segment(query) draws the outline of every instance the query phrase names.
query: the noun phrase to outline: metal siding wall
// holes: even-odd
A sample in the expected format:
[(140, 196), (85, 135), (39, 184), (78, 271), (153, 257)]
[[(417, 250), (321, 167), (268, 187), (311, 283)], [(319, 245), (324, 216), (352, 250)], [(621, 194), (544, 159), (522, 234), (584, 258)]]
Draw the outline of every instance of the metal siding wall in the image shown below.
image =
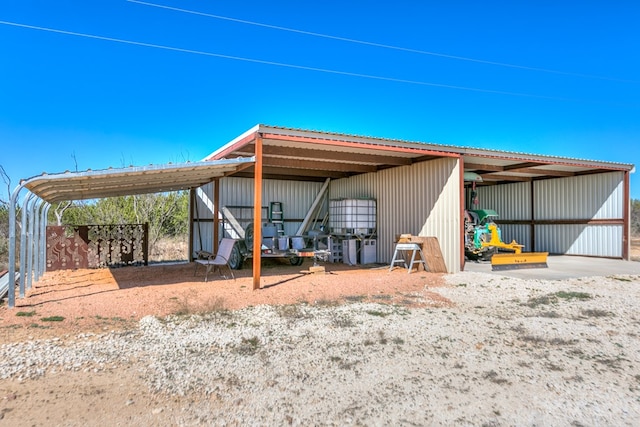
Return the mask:
[[(284, 225), (285, 235), (295, 235), (304, 218), (307, 214), (323, 184), (316, 182), (302, 182), (283, 180), (265, 180), (263, 188), (263, 206), (268, 206), (270, 202), (275, 201), (282, 202), (285, 222)], [(292, 218), (300, 221), (291, 222)]]
[(194, 247), (192, 250), (192, 255), (195, 259), (197, 250), (204, 250), (209, 252), (213, 252), (213, 244), (212, 240), (213, 232), (213, 222), (201, 222), (199, 223), (193, 223), (193, 241)]
[(624, 201), (624, 172), (612, 172), (557, 179), (538, 181), (534, 182), (535, 210), (535, 220), (582, 219), (618, 219), (623, 217)]
[[(213, 202), (212, 198), (213, 190), (213, 184), (208, 184), (204, 186), (196, 189), (196, 203), (197, 215), (196, 218), (212, 220), (213, 216)], [(196, 214), (196, 212), (194, 212), (194, 217)]]
[[(220, 180), (220, 202), (221, 206), (229, 205), (232, 206), (253, 206), (254, 200), (254, 186), (253, 179), (247, 178), (236, 178), (231, 177)], [(263, 183), (263, 197), (265, 196), (264, 192), (264, 188), (266, 184), (266, 179)]]
[(359, 175), (354, 177), (333, 181), (330, 187), (330, 199), (370, 197), (377, 199), (377, 226), (378, 232), (377, 261), (389, 263), (393, 255), (395, 235), (409, 233), (416, 235), (437, 237), (449, 272), (460, 272), (460, 176), (458, 159), (442, 158), (436, 160), (418, 163), (413, 165), (388, 169), (375, 173)]
[(523, 251), (531, 252), (535, 250), (531, 246), (531, 238), (530, 227), (529, 225), (511, 224), (500, 224), (501, 235), (503, 242), (510, 243), (513, 239), (520, 244), (524, 245)]
[(427, 213), (427, 220), (420, 235), (438, 237), (448, 269), (456, 272), (460, 270), (461, 219), (460, 214), (461, 209), (460, 176), (460, 167), (457, 159), (446, 158), (436, 161), (438, 171), (430, 176), (435, 179), (429, 182), (428, 192), (438, 196), (433, 210)]
[[(624, 207), (624, 172), (611, 172), (535, 182), (534, 193), (536, 207), (535, 212), (535, 220), (580, 220), (603, 219), (622, 219)], [(536, 227), (536, 236), (537, 250), (576, 255), (611, 257), (622, 257), (623, 226), (613, 225), (577, 225), (541, 225)]]
[[(270, 202), (282, 202), (283, 206), (285, 220), (288, 218), (294, 218), (303, 219), (306, 215), (321, 188), (324, 183), (281, 180), (263, 180), (262, 197), (262, 205), (268, 207)], [(220, 196), (222, 205), (236, 205), (253, 206), (253, 180), (248, 178), (237, 178), (229, 177), (221, 181), (221, 191)]]
[[(570, 220), (619, 219), (623, 218), (624, 200), (624, 172), (614, 172), (538, 181), (534, 181), (534, 220)], [(525, 246), (524, 251), (545, 251), (578, 255), (622, 257), (622, 227), (607, 225), (536, 225), (536, 248), (532, 247), (529, 226), (523, 225), (501, 224), (503, 240), (507, 242), (515, 240)], [(530, 220), (531, 204), (531, 184), (525, 182), (511, 184), (477, 187), (479, 204), (476, 208), (495, 209), (502, 220)]]
[[(303, 182), (283, 180), (263, 180), (263, 206), (269, 206), (269, 202), (278, 201), (283, 203), (285, 223), (285, 234), (294, 235), (311, 206), (323, 184), (315, 182)], [(220, 180), (220, 200), (221, 206), (252, 206), (254, 201), (253, 179), (228, 177)], [(213, 220), (213, 184), (207, 184), (196, 191), (196, 197), (200, 219)], [(202, 245), (205, 250), (212, 250), (213, 226), (211, 222), (201, 222)], [(196, 223), (193, 232), (194, 240), (194, 246), (199, 247), (200, 241)], [(288, 222), (287, 219), (298, 219), (301, 221)], [(326, 212), (326, 205), (322, 205), (325, 212)], [(269, 218), (263, 218), (264, 222)]]
[(376, 198), (378, 183), (378, 178), (376, 173), (369, 173), (367, 174), (362, 174), (349, 178), (334, 180), (331, 183), (329, 189), (329, 199), (350, 198)]
[(537, 238), (544, 241), (544, 250), (552, 253), (606, 257), (622, 257), (622, 226), (612, 225), (589, 226), (585, 225), (540, 225), (537, 230)]
[(531, 190), (530, 183), (526, 182), (515, 183), (499, 185), (483, 186), (477, 187), (478, 198), (479, 204), (471, 209), (494, 209), (498, 214), (500, 219), (511, 220), (526, 220), (531, 219)]

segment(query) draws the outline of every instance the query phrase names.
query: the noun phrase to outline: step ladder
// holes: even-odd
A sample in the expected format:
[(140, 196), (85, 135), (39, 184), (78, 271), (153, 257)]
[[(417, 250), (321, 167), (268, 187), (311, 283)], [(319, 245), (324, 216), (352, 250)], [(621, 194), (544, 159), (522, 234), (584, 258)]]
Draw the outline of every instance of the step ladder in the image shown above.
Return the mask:
[(269, 208), (269, 222), (275, 225), (277, 232), (278, 236), (284, 236), (284, 222), (283, 207), (282, 202), (271, 202)]
[[(427, 271), (426, 261), (420, 245), (416, 243), (397, 243), (395, 249), (389, 271), (391, 271), (396, 264), (400, 263), (404, 265), (404, 267), (408, 269), (408, 273), (411, 273), (415, 263), (417, 268), (421, 263), (423, 266), (425, 271)], [(407, 266), (406, 256), (410, 256), (410, 262)], [(419, 254), (419, 259), (416, 259), (416, 254)]]

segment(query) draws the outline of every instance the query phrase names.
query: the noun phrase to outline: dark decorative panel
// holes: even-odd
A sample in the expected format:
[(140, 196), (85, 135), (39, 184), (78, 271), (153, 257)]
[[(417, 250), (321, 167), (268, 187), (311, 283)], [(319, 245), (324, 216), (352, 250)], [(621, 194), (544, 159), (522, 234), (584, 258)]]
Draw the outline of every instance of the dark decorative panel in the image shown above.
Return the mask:
[(47, 271), (53, 271), (63, 269), (115, 267), (130, 265), (148, 265), (148, 224), (124, 224), (122, 225), (53, 226), (47, 226)]
[(46, 233), (46, 271), (53, 271), (65, 269), (88, 268), (88, 262), (87, 251), (88, 247), (87, 242), (80, 237), (73, 227), (57, 226), (47, 226)]

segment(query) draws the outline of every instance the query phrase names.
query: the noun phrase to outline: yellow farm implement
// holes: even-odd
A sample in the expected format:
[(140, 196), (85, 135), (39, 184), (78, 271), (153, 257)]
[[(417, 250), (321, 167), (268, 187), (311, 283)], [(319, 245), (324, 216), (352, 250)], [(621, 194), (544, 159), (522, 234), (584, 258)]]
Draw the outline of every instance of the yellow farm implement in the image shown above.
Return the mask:
[(492, 219), (499, 217), (495, 211), (488, 209), (468, 211), (465, 220), (466, 235), (465, 242), (465, 253), (470, 260), (491, 260), (492, 270), (500, 270), (534, 268), (547, 268), (547, 260), (548, 252), (522, 252), (524, 245), (518, 243), (514, 240), (509, 243), (502, 242), (500, 230)]
[(491, 223), (487, 227), (491, 236), (488, 242), (482, 241), (481, 244), (484, 247), (493, 247), (514, 252), (510, 253), (496, 253), (491, 258), (492, 270), (503, 270), (533, 268), (548, 268), (547, 261), (548, 252), (534, 252), (522, 253), (523, 245), (519, 244), (513, 239), (511, 243), (506, 243), (501, 240), (495, 223)]
[(527, 253), (502, 253), (494, 254), (491, 259), (492, 269), (493, 271), (500, 270), (525, 269), (532, 268), (548, 268), (547, 261), (548, 252), (531, 252)]

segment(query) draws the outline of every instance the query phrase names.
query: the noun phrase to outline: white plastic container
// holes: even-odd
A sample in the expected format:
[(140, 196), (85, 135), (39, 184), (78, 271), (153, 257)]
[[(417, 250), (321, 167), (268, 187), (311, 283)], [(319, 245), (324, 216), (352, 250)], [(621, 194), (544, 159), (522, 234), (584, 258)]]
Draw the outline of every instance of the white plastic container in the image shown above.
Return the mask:
[(376, 199), (335, 199), (330, 201), (329, 208), (329, 225), (332, 232), (336, 234), (370, 234), (376, 231)]

